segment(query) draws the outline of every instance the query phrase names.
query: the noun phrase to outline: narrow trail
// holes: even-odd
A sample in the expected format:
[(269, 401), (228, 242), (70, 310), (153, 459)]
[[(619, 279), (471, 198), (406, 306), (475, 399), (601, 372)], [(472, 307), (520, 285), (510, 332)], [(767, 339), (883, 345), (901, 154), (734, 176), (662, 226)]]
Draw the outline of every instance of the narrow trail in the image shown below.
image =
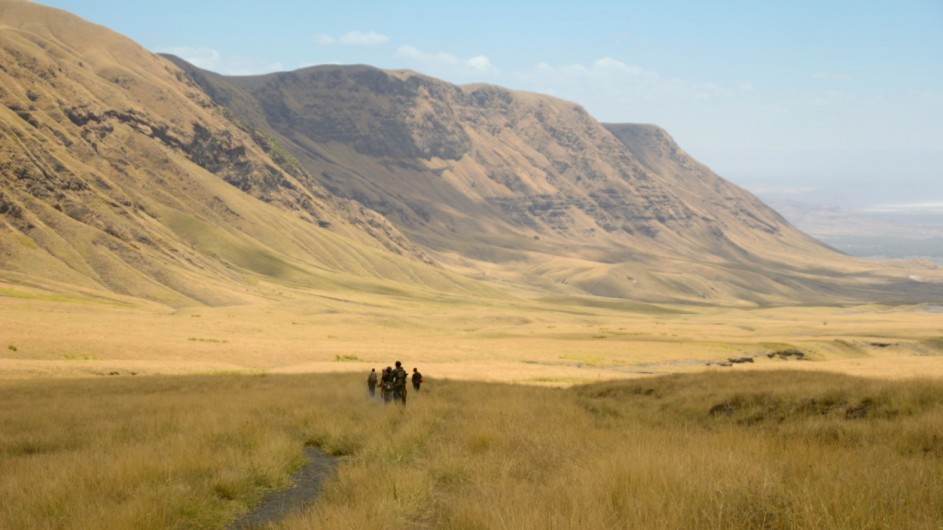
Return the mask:
[(319, 493), (323, 480), (332, 474), (337, 465), (336, 458), (326, 455), (317, 448), (312, 446), (307, 446), (304, 451), (309, 461), (292, 475), (292, 485), (286, 488), (269, 492), (255, 508), (241, 516), (228, 526), (226, 530), (247, 530), (261, 527), (267, 524), (275, 522), (290, 514), (297, 513), (314, 501)]

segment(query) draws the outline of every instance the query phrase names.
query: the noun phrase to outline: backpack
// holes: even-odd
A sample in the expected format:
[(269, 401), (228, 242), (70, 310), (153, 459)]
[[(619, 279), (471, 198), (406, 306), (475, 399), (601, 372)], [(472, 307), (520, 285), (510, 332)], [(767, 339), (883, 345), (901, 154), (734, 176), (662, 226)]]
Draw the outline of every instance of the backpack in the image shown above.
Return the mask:
[(405, 385), (408, 378), (407, 373), (402, 367), (400, 367), (394, 370), (394, 381), (397, 386), (401, 386)]
[(368, 382), (375, 383), (377, 382), (377, 373), (373, 370), (368, 376)]

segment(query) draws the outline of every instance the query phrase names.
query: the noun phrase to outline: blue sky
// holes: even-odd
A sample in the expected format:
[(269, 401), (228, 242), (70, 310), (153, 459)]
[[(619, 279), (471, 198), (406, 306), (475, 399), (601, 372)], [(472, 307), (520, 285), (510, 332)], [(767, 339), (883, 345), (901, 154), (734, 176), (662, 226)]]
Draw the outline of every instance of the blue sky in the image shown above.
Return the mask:
[(482, 82), (555, 95), (581, 104), (600, 121), (655, 123), (665, 128), (685, 150), (726, 178), (752, 189), (820, 190), (857, 207), (918, 203), (943, 205), (943, 0), (841, 1), (634, 1), (530, 2), (479, 0), (474, 2), (412, 1), (385, 2), (253, 1), (206, 2), (171, 0), (144, 3), (110, 0), (40, 0), (127, 35), (151, 50), (176, 54), (204, 68), (227, 74), (255, 74), (327, 63), (368, 64), (384, 68), (407, 68), (457, 83)]

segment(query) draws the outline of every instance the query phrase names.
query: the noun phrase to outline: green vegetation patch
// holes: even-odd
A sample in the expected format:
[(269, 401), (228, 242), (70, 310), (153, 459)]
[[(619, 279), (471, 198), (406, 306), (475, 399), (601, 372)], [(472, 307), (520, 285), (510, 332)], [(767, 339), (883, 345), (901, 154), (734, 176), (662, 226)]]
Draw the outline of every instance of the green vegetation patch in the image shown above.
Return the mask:
[(937, 354), (943, 355), (943, 337), (933, 337), (925, 340), (921, 342), (924, 346), (936, 351)]
[(263, 131), (257, 130), (252, 130), (252, 136), (255, 141), (272, 159), (279, 167), (289, 174), (297, 177), (304, 174), (303, 167), (299, 160), (292, 155), (282, 144), (269, 134)]
[(525, 380), (525, 382), (560, 385), (585, 384), (593, 381), (596, 379), (589, 378), (567, 377), (533, 377)]
[(608, 364), (612, 364), (611, 360), (600, 356), (587, 354), (581, 354), (573, 353), (571, 354), (565, 354), (558, 357), (562, 360), (573, 361), (579, 362), (578, 363), (590, 366), (598, 366)]
[(72, 353), (62, 356), (67, 360), (78, 360), (83, 361), (92, 360), (96, 360), (99, 358), (92, 354), (70, 354)]
[(851, 420), (889, 420), (918, 417), (929, 412), (943, 412), (943, 389), (934, 381), (919, 381), (909, 384), (864, 380), (842, 375), (806, 372), (774, 371), (743, 374), (694, 374), (628, 382), (610, 382), (574, 389), (583, 398), (616, 402), (637, 410), (660, 411), (660, 421), (671, 415), (678, 422), (693, 422), (705, 426), (725, 424), (749, 427), (762, 425), (777, 431), (785, 425), (815, 421), (839, 425)]

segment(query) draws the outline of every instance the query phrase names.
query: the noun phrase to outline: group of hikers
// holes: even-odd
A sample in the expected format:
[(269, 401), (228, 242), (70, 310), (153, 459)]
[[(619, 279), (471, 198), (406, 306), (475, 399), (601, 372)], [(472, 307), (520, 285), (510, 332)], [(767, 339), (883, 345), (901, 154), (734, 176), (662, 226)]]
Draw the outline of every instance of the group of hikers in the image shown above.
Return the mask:
[(408, 378), (412, 383), (413, 389), (418, 392), (423, 381), (422, 374), (414, 367), (411, 377), (403, 367), (401, 361), (395, 361), (395, 368), (388, 366), (382, 370), (380, 374), (376, 373), (376, 369), (372, 369), (367, 379), (368, 389), (370, 396), (374, 398), (378, 386), (380, 387), (381, 395), (384, 402), (388, 403), (392, 401), (401, 401), (405, 406), (407, 393), (406, 385)]

